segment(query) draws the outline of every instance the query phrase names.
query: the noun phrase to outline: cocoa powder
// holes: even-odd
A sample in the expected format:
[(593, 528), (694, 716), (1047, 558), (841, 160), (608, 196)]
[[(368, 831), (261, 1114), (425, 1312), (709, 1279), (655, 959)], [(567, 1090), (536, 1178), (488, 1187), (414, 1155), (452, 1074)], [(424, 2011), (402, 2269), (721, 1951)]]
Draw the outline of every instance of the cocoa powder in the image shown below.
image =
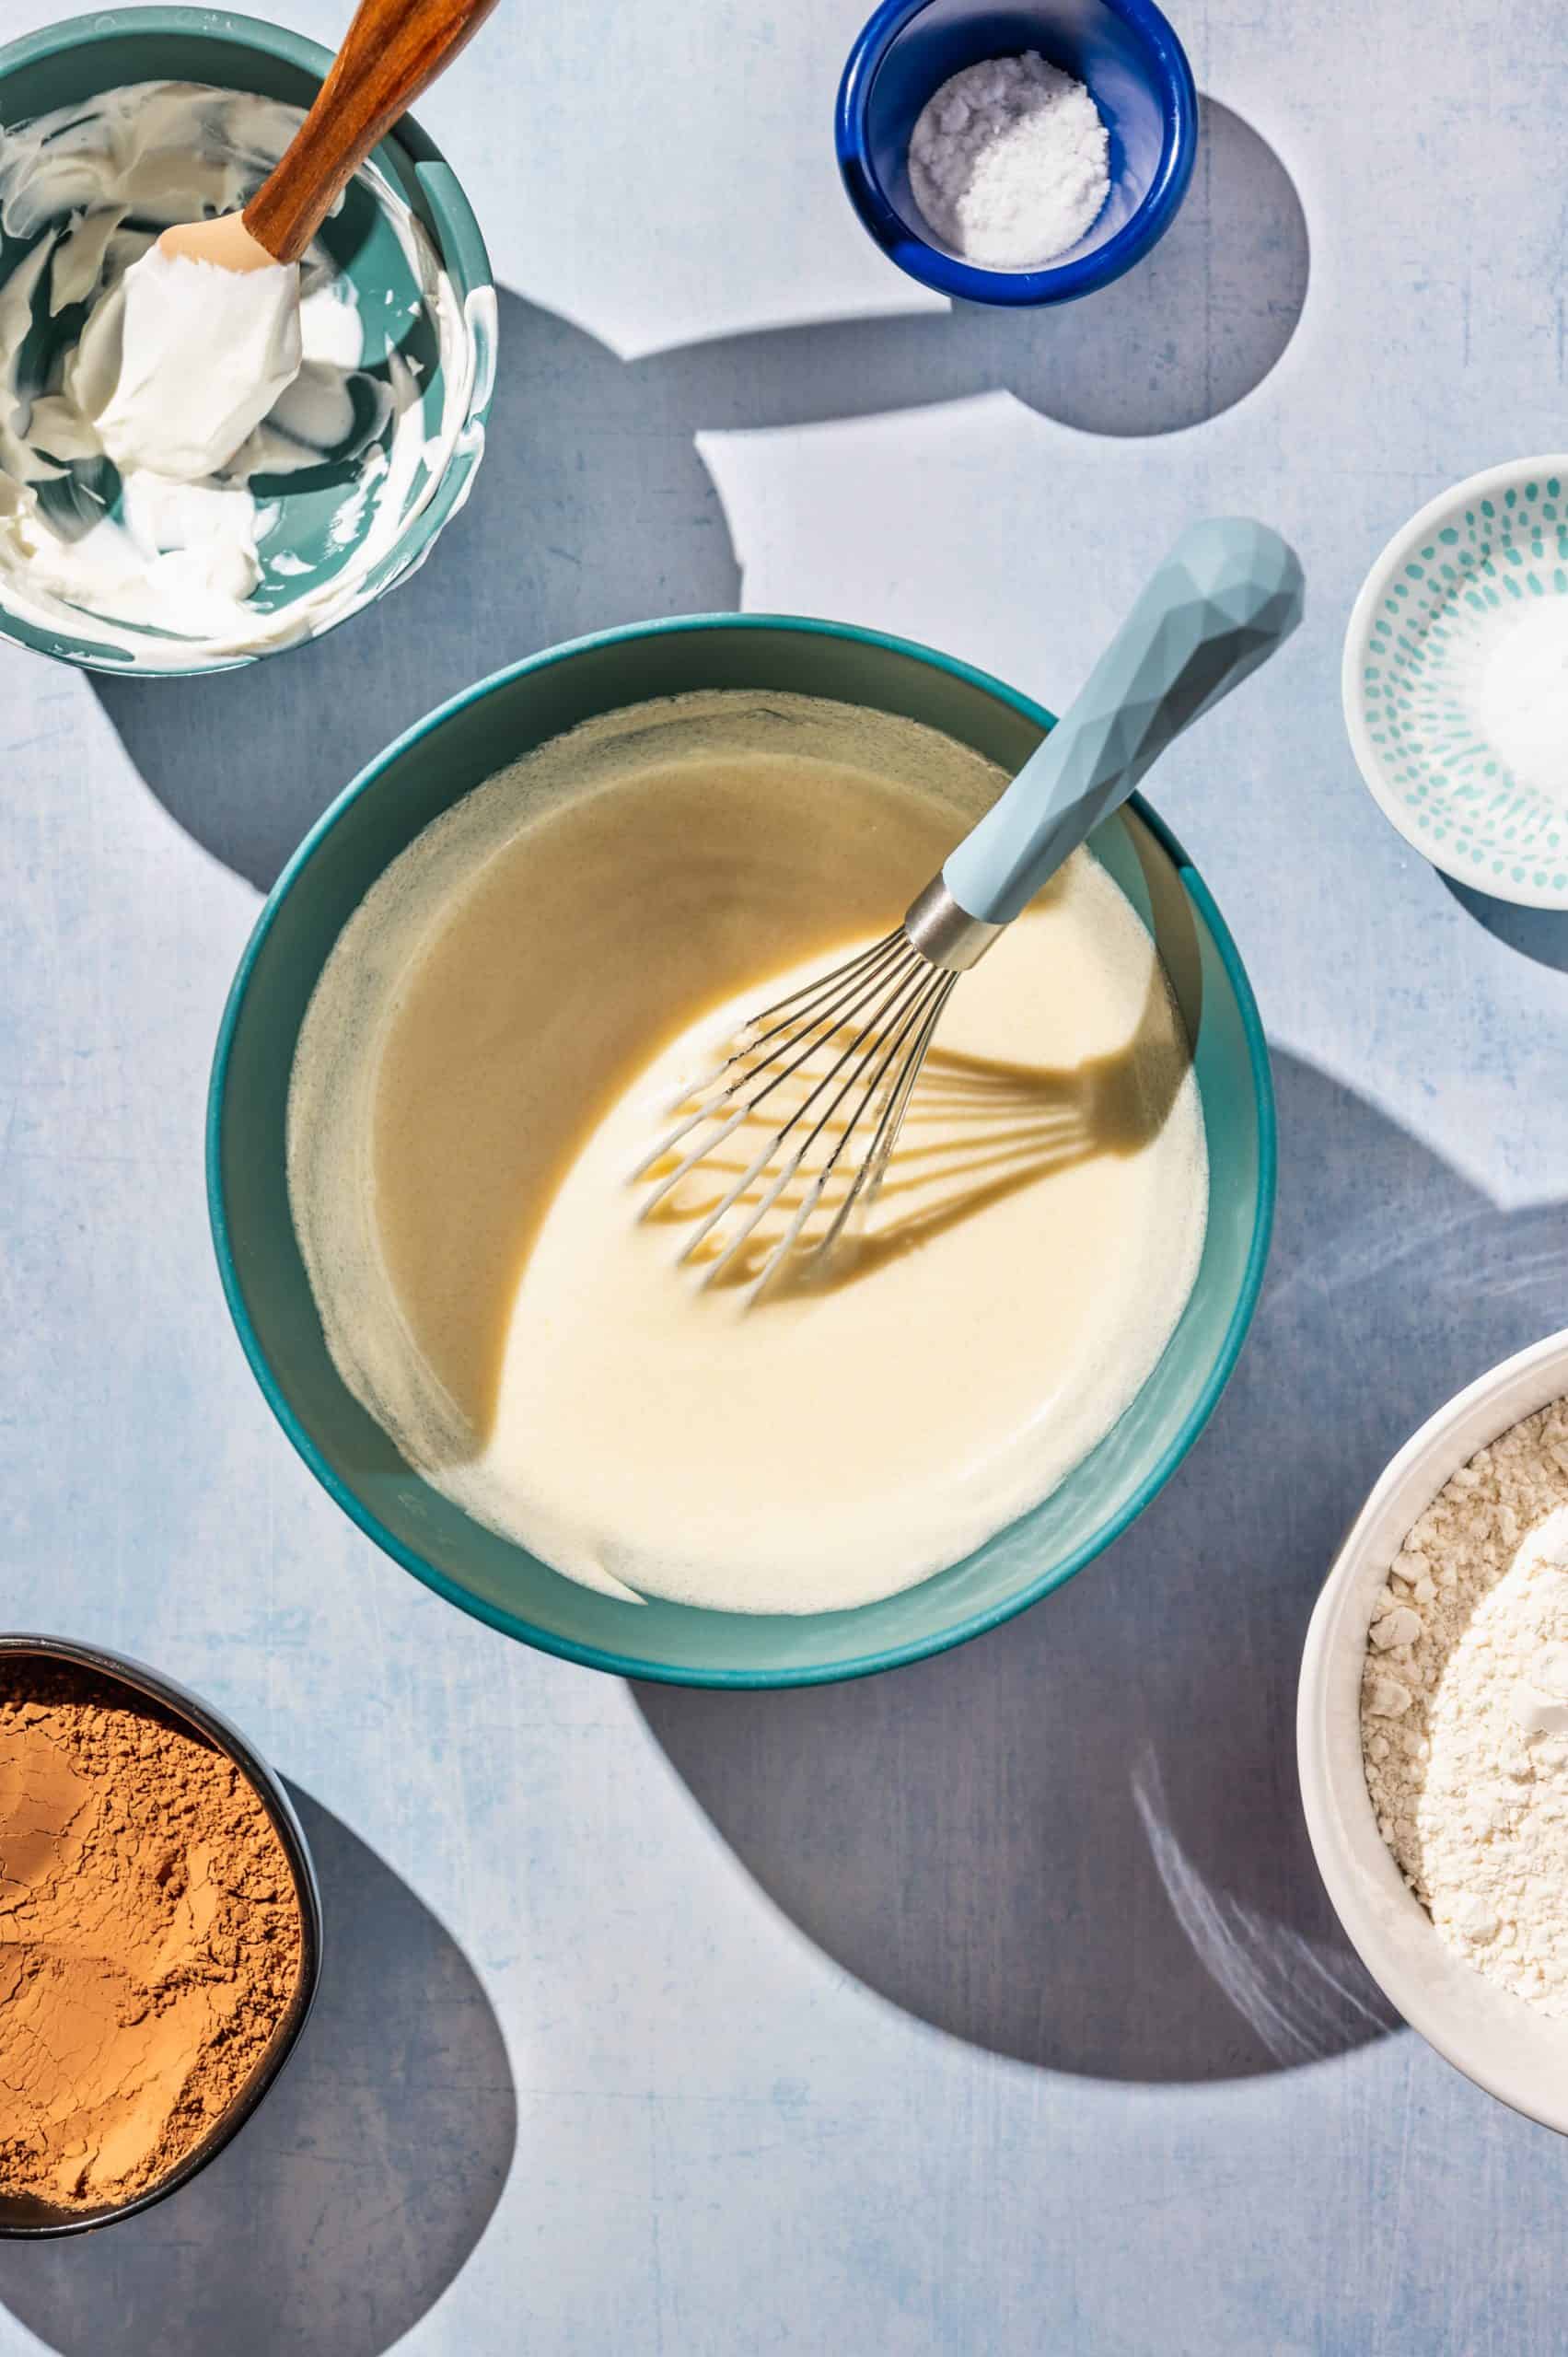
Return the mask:
[(227, 1756), (181, 1721), (119, 1682), (30, 1655), (0, 1655), (0, 2190), (80, 2210), (124, 2200), (157, 2183), (201, 2142), (243, 2093), (296, 1994), (302, 1961), (302, 1913), (286, 1852), (256, 1791)]

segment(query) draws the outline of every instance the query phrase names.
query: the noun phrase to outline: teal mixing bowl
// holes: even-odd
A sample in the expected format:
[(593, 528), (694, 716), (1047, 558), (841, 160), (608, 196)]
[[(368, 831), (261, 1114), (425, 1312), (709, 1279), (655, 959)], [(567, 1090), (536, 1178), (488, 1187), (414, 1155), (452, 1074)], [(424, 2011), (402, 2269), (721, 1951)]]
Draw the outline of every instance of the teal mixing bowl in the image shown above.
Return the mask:
[(813, 695), (907, 717), (944, 732), (1012, 773), (1037, 746), (1051, 716), (995, 679), (921, 647), (846, 626), (779, 618), (720, 616), (610, 631), (522, 662), (454, 699), (396, 742), (349, 787), (307, 838), (272, 893), (241, 962), (219, 1034), (209, 1103), (208, 1194), (221, 1277), (242, 1342), (265, 1395), (300, 1454), (346, 1513), (399, 1562), (447, 1599), (506, 1632), (563, 1657), (623, 1675), (714, 1686), (786, 1686), (866, 1674), (935, 1653), (992, 1627), (1063, 1584), (1124, 1530), (1181, 1461), (1211, 1411), (1237, 1356), (1260, 1284), (1273, 1206), (1274, 1125), (1267, 1052), (1254, 1001), (1232, 941), (1200, 876), (1152, 812), (1136, 799), (1096, 834), (1093, 846), (1156, 936), (1192, 1039), (1211, 1158), (1208, 1234), (1195, 1288), (1163, 1358), (1121, 1421), (1053, 1495), (960, 1563), (909, 1590), (849, 1612), (760, 1617), (613, 1598), (570, 1582), (424, 1484), (343, 1384), (329, 1355), (291, 1221), (285, 1169), (286, 1102), (296, 1041), (312, 991), (342, 928), (375, 880), (432, 819), (503, 766), (588, 718), (646, 700), (721, 688)]
[[(251, 601), (260, 613), (284, 617), (300, 599), (341, 586), (344, 595), (310, 621), (309, 636), (319, 636), (411, 575), (467, 496), (482, 455), (494, 369), (495, 303), (486, 249), (473, 214), (449, 166), (412, 116), (404, 116), (370, 162), (427, 235), (454, 295), (447, 337), (437, 338), (403, 244), (361, 180), (355, 178), (321, 238), (357, 296), (366, 377), (384, 377), (392, 348), (418, 369), (418, 408), (428, 453), (399, 495), (393, 533), (377, 525), (379, 498), (354, 502), (355, 458), (346, 454), (300, 472), (254, 478), (257, 504), (274, 514), (258, 543), (263, 578)], [(72, 18), (0, 47), (0, 129), (10, 130), (123, 87), (151, 82), (201, 83), (308, 109), (331, 63), (330, 52), (294, 32), (243, 16), (198, 7), (131, 7)], [(12, 610), (0, 567), (0, 636), (78, 666), (150, 677), (193, 676), (256, 658), (159, 638), (138, 664), (84, 617), (79, 631)], [(47, 271), (33, 302), (33, 325), (22, 345), (24, 389), (41, 389), (58, 344), (80, 333), (81, 306), (49, 318)], [(118, 497), (118, 477), (99, 460), (83, 484), (44, 485), (44, 498)], [(36, 235), (0, 236), (0, 287), (51, 226)], [(367, 565), (363, 559), (372, 528), (379, 533)]]

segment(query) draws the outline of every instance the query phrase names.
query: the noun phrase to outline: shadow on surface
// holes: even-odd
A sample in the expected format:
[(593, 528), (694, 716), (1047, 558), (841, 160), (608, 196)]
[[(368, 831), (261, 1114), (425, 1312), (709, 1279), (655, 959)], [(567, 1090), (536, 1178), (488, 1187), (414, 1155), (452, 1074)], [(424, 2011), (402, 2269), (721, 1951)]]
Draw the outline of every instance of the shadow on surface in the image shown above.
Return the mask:
[(807, 424), (940, 403), (1002, 388), (1044, 413), (1090, 433), (1154, 435), (1213, 417), (1260, 381), (1279, 358), (1301, 314), (1308, 271), (1307, 226), (1293, 186), (1271, 148), (1227, 108), (1204, 101), (1205, 138), (1192, 190), (1172, 229), (1145, 263), (1109, 290), (1059, 310), (1017, 312), (963, 306), (947, 314), (789, 328), (715, 340), (625, 364), (580, 329), (507, 293), (500, 295), (500, 366), (486, 455), (470, 501), (413, 580), (323, 640), (206, 681), (92, 676), (95, 690), (144, 779), (179, 823), (230, 868), (266, 890), (309, 825), (365, 763), (434, 705), (499, 667), (579, 633), (667, 614), (735, 609), (741, 583), (721, 505), (694, 444), (698, 432)]
[(0, 2303), (62, 2357), (380, 2357), (406, 2334), (458, 2274), (486, 2226), (505, 2183), (516, 2143), (517, 2104), (500, 2028), (472, 1969), (443, 1926), (390, 1869), (321, 1806), (295, 1793), (321, 1882), (325, 1931), (323, 1975), (315, 2008), (296, 2051), (258, 2112), (223, 2154), (167, 2203), (93, 2235), (48, 2244), (0, 2246)]
[(1442, 880), (1450, 895), (1471, 918), (1494, 937), (1531, 961), (1562, 971), (1568, 971), (1568, 911), (1525, 907), (1495, 898), (1442, 874)]
[(1301, 1819), (1293, 1752), (1295, 1676), (1307, 1620), (1337, 1543), (1383, 1464), (1428, 1412), (1493, 1361), (1568, 1319), (1568, 1230), (1561, 1204), (1505, 1215), (1372, 1107), (1295, 1057), (1276, 1055), (1283, 1171), (1274, 1254), (1254, 1330), (1210, 1432), (1154, 1504), (1098, 1564), (1021, 1619), (938, 1660), (864, 1682), (805, 1691), (735, 1695), (643, 1685), (636, 1697), (651, 1730), (714, 1824), (773, 1900), (836, 1962), (910, 2012), (971, 2043), (1057, 2070), (1132, 2081), (1216, 2079), (1290, 2068), (1370, 2040), (1395, 2022), (1340, 1933), (1318, 1878)]

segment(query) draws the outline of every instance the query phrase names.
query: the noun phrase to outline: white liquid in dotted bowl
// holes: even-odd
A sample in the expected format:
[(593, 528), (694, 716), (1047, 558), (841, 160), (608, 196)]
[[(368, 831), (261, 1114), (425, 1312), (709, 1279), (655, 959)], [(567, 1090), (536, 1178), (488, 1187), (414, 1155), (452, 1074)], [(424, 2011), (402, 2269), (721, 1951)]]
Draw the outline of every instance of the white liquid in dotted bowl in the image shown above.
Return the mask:
[(1568, 455), (1517, 461), (1470, 478), (1429, 505), (1388, 543), (1360, 591), (1346, 636), (1342, 691), (1351, 740), (1365, 783), (1389, 819), (1427, 859), (1463, 885), (1522, 905), (1568, 910)]
[(1379, 1832), (1365, 1778), (1361, 1735), (1361, 1680), (1371, 1606), (1410, 1527), (1461, 1465), (1515, 1424), (1568, 1392), (1568, 1331), (1563, 1329), (1494, 1367), (1441, 1408), (1391, 1460), (1348, 1534), (1315, 1608), (1304, 1652), (1297, 1704), (1297, 1758), (1305, 1815), (1317, 1864), (1341, 1924), (1367, 1969), (1400, 2013), (1445, 2059), (1488, 2092), (1531, 2119), (1568, 2135), (1568, 2019), (1550, 2014), (1484, 1976), (1446, 1944), (1407, 1886)]

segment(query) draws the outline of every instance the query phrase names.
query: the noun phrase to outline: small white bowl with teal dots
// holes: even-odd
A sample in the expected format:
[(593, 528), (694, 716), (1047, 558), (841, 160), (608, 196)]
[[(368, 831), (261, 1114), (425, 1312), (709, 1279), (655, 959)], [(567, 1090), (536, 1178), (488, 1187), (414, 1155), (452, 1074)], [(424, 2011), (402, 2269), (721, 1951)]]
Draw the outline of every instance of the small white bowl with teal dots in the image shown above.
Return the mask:
[(1568, 706), (1568, 455), (1518, 461), (1477, 475), (1432, 501), (1387, 546), (1361, 590), (1348, 627), (1342, 673), (1343, 705), (1352, 745), (1367, 786), (1393, 825), (1431, 862), (1464, 886), (1525, 906), (1568, 910), (1568, 738), (1554, 716)]

